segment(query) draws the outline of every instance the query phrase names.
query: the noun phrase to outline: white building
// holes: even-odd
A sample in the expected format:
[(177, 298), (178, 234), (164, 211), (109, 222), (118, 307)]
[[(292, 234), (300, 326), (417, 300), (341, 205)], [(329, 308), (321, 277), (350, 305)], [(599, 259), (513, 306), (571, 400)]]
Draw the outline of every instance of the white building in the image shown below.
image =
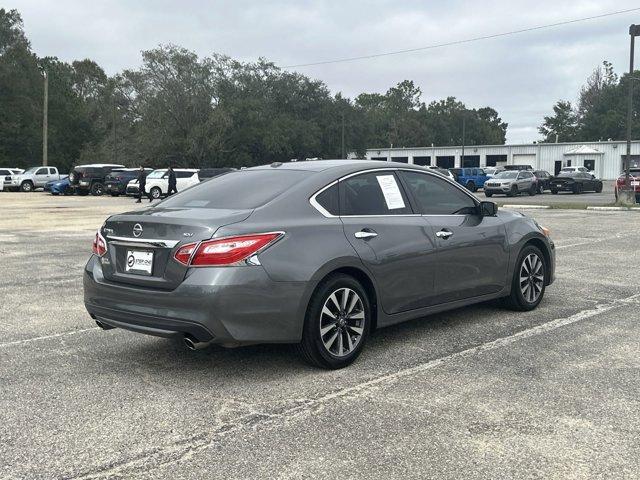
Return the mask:
[[(367, 159), (440, 166), (444, 168), (497, 166), (515, 164), (524, 164), (555, 174), (564, 166), (583, 166), (594, 171), (598, 178), (610, 180), (617, 178), (623, 168), (623, 160), (626, 155), (626, 141), (603, 141), (597, 142), (563, 143), (543, 143), (508, 145), (477, 145), (465, 146), (463, 163), (461, 146), (439, 147), (379, 148), (368, 149), (366, 153)], [(631, 165), (640, 167), (640, 141), (633, 141), (631, 151)]]

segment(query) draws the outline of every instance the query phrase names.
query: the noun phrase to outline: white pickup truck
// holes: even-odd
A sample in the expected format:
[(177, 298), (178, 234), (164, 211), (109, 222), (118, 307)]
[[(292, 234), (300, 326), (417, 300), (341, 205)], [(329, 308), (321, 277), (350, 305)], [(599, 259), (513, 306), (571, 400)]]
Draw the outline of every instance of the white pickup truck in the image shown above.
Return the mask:
[(44, 187), (46, 183), (55, 180), (59, 180), (61, 177), (56, 167), (42, 166), (38, 167), (32, 167), (20, 174), (12, 175), (9, 180), (4, 182), (5, 189), (10, 190), (19, 190), (25, 192), (30, 192), (36, 189)]

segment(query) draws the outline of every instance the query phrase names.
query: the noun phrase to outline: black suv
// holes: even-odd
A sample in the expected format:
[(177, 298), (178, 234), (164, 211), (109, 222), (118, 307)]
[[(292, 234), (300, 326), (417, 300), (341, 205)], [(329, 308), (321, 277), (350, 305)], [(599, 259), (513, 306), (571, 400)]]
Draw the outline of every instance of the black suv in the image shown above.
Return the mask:
[[(104, 183), (105, 193), (111, 194), (113, 196), (117, 196), (126, 194), (127, 185), (130, 181), (138, 178), (139, 174), (139, 168), (129, 168), (125, 169), (116, 169), (106, 175)], [(145, 176), (149, 174), (154, 169), (148, 168), (144, 168)]]
[(106, 176), (113, 171), (118, 170), (124, 170), (125, 166), (114, 164), (92, 164), (90, 165), (82, 165), (74, 167), (69, 175), (70, 189), (74, 192), (80, 195), (86, 195), (89, 193), (98, 196), (102, 195), (105, 191), (104, 185)]
[(537, 191), (539, 194), (543, 194), (545, 189), (550, 191), (551, 187), (550, 183), (551, 177), (550, 173), (544, 170), (534, 170), (533, 173), (537, 179)]

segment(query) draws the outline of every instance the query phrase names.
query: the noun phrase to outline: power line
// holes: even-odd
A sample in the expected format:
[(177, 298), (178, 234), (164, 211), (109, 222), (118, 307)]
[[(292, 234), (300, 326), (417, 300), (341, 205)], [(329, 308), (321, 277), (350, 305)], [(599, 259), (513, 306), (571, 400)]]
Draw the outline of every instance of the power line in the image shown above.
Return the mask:
[(613, 16), (632, 12), (640, 10), (640, 8), (633, 8), (631, 9), (623, 10), (587, 17), (531, 27), (512, 31), (482, 36), (461, 40), (402, 50), (359, 56), (300, 64), (283, 66), (284, 69), (323, 65), (329, 64), (350, 62), (352, 61), (376, 58), (415, 52), (463, 44), (490, 39), (550, 28)]

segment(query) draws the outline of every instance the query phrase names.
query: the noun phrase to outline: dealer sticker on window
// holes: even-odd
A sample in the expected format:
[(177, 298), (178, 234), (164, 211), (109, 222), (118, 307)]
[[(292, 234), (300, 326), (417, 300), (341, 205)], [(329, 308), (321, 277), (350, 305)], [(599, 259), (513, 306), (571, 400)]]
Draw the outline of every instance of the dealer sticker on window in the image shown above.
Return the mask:
[(385, 201), (389, 210), (405, 208), (405, 204), (398, 186), (394, 175), (381, 175), (376, 177), (385, 199)]
[(153, 252), (145, 251), (134, 251), (128, 250), (127, 252), (125, 272), (146, 275), (151, 275), (153, 263)]

